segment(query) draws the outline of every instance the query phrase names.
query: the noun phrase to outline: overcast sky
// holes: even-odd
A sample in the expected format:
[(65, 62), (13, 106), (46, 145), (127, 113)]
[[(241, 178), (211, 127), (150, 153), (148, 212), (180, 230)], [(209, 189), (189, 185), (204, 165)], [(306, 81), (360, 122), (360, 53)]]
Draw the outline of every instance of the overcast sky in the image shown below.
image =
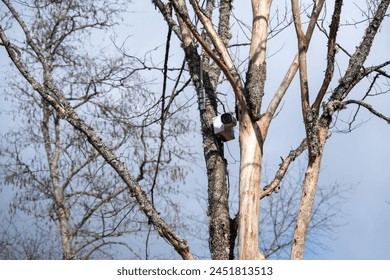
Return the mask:
[[(390, 126), (383, 121), (377, 119), (362, 109), (357, 120), (361, 125), (350, 133), (334, 133), (326, 145), (319, 185), (329, 185), (337, 183), (352, 190), (346, 194), (348, 198), (342, 206), (343, 218), (341, 222), (346, 223), (330, 238), (320, 238), (329, 249), (316, 252), (306, 252), (305, 259), (390, 259), (390, 204), (385, 201), (390, 202)], [(282, 110), (271, 126), (269, 136), (265, 145), (265, 160), (272, 171), (278, 166), (280, 156), (284, 156), (301, 141), (304, 134), (299, 104), (299, 88), (296, 78), (284, 102)], [(162, 17), (149, 1), (134, 1), (131, 10), (135, 11), (128, 15), (123, 26), (118, 29), (118, 41), (131, 35), (126, 44), (127, 50), (135, 55), (142, 55), (147, 51), (165, 43), (167, 27)], [(267, 63), (268, 69), (266, 91), (272, 94), (279, 84), (295, 53), (296, 45), (294, 30), (291, 28), (286, 34), (272, 40), (268, 48), (270, 57)], [(315, 92), (322, 81), (323, 68), (325, 70), (324, 47), (324, 37), (316, 31), (309, 52), (309, 72), (310, 86)], [(373, 63), (389, 60), (390, 28), (388, 19), (381, 30), (369, 60)], [(340, 43), (347, 44), (348, 51), (353, 52), (355, 46), (361, 39), (362, 31), (352, 27), (340, 32)], [(237, 139), (234, 143), (229, 143), (228, 147), (232, 155), (229, 159), (232, 177), (237, 177), (237, 165), (233, 164), (234, 159), (238, 159)], [(246, 20), (250, 19), (251, 13), (249, 3), (241, 4), (234, 12), (235, 16)], [(173, 54), (170, 63), (182, 62), (182, 51), (177, 40), (172, 42)], [(374, 102), (375, 108), (389, 116), (390, 99), (381, 98), (380, 102)], [(186, 184), (200, 185), (205, 183), (206, 178), (202, 179), (195, 172), (190, 174)], [(343, 18), (351, 18), (360, 13), (352, 4), (349, 8), (344, 7), (344, 12), (351, 13)], [(340, 113), (340, 119), (346, 121), (352, 116), (353, 110)], [(201, 139), (198, 135), (191, 144), (201, 152)], [(5, 132), (8, 120), (2, 113), (1, 117), (1, 132)], [(344, 71), (345, 62), (340, 61), (341, 75)], [(235, 33), (232, 40), (238, 40), (242, 34)], [(347, 127), (341, 121), (337, 123), (340, 129)], [(0, 198), (4, 207), (4, 193), (0, 193)], [(232, 91), (226, 87), (227, 94), (232, 98)], [(162, 61), (156, 51), (154, 59)], [(198, 118), (198, 113), (194, 110), (194, 118)], [(4, 68), (4, 56), (0, 60)], [(245, 50), (240, 54), (245, 57)], [(195, 169), (203, 170), (198, 165)], [(191, 239), (186, 237), (188, 240), (191, 247)], [(366, 91), (366, 86), (360, 90)], [(352, 31), (354, 36), (350, 37)]]

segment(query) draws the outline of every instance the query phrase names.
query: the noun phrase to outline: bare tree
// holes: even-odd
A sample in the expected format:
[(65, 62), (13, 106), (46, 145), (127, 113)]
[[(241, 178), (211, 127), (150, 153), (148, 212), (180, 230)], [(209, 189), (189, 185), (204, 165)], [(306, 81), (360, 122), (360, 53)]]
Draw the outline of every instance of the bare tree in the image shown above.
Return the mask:
[[(142, 246), (125, 242), (122, 237), (150, 231), (150, 220), (140, 217), (136, 199), (132, 197), (137, 194), (144, 200), (141, 207), (147, 212), (150, 219), (160, 218), (154, 208), (163, 198), (155, 199), (156, 194), (167, 192), (175, 188), (165, 186), (183, 178), (185, 171), (181, 166), (175, 166), (175, 157), (185, 155), (184, 148), (171, 145), (189, 127), (186, 118), (175, 118), (175, 110), (183, 109), (171, 106), (174, 94), (169, 103), (164, 105), (166, 96), (155, 95), (144, 86), (142, 78), (137, 74), (132, 58), (107, 56), (98, 49), (81, 44), (92, 30), (109, 30), (125, 7), (121, 1), (91, 1), (80, 3), (76, 1), (33, 1), (28, 5), (20, 4), (19, 8), (35, 15), (33, 21), (25, 23), (14, 5), (4, 0), (3, 5), (8, 8), (8, 14), (2, 15), (3, 21), (15, 19), (27, 39), (19, 43), (10, 43), (2, 28), (2, 44), (15, 60), (26, 81), (18, 80), (11, 81), (9, 95), (13, 97), (16, 107), (15, 116), (22, 112), (23, 126), (8, 133), (2, 141), (1, 155), (5, 161), (2, 165), (2, 177), (7, 185), (19, 187), (11, 207), (12, 211), (20, 210), (48, 224), (53, 223), (57, 225), (64, 259), (86, 259), (105, 256), (112, 257), (110, 251), (114, 245), (126, 248), (131, 258), (140, 258), (139, 251)], [(80, 131), (74, 130), (63, 113), (65, 107), (72, 111), (78, 110), (86, 121), (99, 130), (99, 137), (94, 133), (90, 135), (105, 152), (103, 156), (89, 145)], [(136, 176), (115, 173), (109, 165), (114, 152), (121, 154), (114, 160), (120, 169), (126, 168), (121, 160), (130, 159), (135, 162), (130, 169)], [(121, 176), (127, 176), (134, 188), (141, 181), (148, 191), (132, 190), (131, 197)], [(75, 125), (91, 131), (84, 121), (77, 117)], [(35, 94), (36, 85), (43, 94), (39, 99)], [(8, 30), (18, 30), (18, 26), (7, 26)], [(104, 138), (107, 146), (100, 146)], [(111, 157), (110, 161), (105, 161), (107, 156)], [(168, 215), (174, 218), (175, 213)], [(161, 118), (161, 125), (157, 124)]]
[(302, 195), (297, 222), (294, 234), (294, 239), (291, 254), (291, 259), (302, 259), (304, 250), (306, 235), (312, 211), (324, 148), (333, 116), (336, 112), (345, 108), (348, 104), (357, 103), (369, 109), (372, 113), (388, 122), (390, 119), (379, 113), (363, 101), (344, 101), (348, 96), (352, 90), (361, 80), (377, 71), (386, 78), (390, 77), (380, 69), (388, 65), (390, 61), (366, 68), (364, 64), (369, 53), (374, 39), (383, 20), (386, 14), (390, 1), (381, 1), (378, 5), (375, 12), (366, 29), (362, 40), (350, 58), (348, 67), (339, 81), (338, 85), (331, 93), (330, 97), (324, 102), (322, 112), (320, 112), (320, 105), (324, 99), (326, 91), (328, 90), (334, 70), (336, 47), (336, 37), (340, 22), (340, 17), (343, 1), (336, 1), (329, 32), (328, 41), (327, 66), (323, 83), (316, 96), (314, 102), (310, 104), (306, 62), (307, 43), (302, 28), (297, 1), (292, 1), (294, 20), (298, 39), (299, 61), (299, 69), (303, 118), (305, 124), (306, 138), (308, 145), (308, 165), (306, 171)]
[[(305, 166), (298, 162), (298, 166), (290, 169), (273, 193), (265, 196), (261, 204), (261, 211), (262, 215), (259, 224), (259, 245), (266, 259), (289, 259), (292, 242), (292, 236), (296, 221), (296, 215), (300, 200), (305, 170)], [(342, 210), (342, 205), (350, 196), (349, 192), (353, 188), (347, 188), (336, 183), (329, 185), (322, 185), (318, 186), (317, 196), (314, 204), (307, 236), (308, 242), (306, 249), (316, 256), (321, 256), (321, 253), (330, 249), (324, 244), (324, 240), (332, 239), (339, 228), (345, 225), (345, 217)], [(207, 245), (202, 245), (202, 240), (206, 240), (208, 236), (207, 218), (198, 216), (185, 218), (192, 224), (187, 235), (191, 236), (191, 241), (195, 244), (199, 239), (199, 243), (196, 248), (192, 246), (194, 252), (197, 252), (198, 258), (206, 259), (210, 258)], [(229, 205), (231, 211), (234, 215), (238, 202), (237, 192), (233, 186), (236, 183), (230, 182)], [(266, 189), (271, 185), (270, 179), (271, 171), (266, 165), (262, 180), (267, 183)], [(237, 254), (238, 247), (235, 242), (232, 245), (230, 258), (234, 258)], [(204, 202), (208, 198), (202, 198), (199, 204), (204, 208)], [(233, 236), (237, 234), (236, 229), (233, 228), (231, 233)]]
[(26, 225), (25, 220), (20, 219), (17, 215), (11, 215), (11, 219), (6, 219), (3, 217), (1, 221), (0, 232), (0, 259), (4, 260), (17, 259), (26, 259), (30, 260), (47, 259), (56, 259), (60, 258), (62, 254), (61, 250), (61, 246), (58, 246), (59, 241), (57, 236), (50, 226), (33, 229), (34, 225)]
[[(107, 67), (98, 64), (92, 68), (91, 59), (84, 69), (91, 68), (98, 73), (76, 81), (83, 90), (76, 94), (73, 87), (56, 78), (61, 75), (61, 66), (53, 71), (56, 65), (50, 52), (41, 45), (50, 44), (50, 38), (33, 33), (43, 28), (32, 28), (8, 1), (2, 1), (8, 12), (1, 18), (5, 25), (0, 30), (1, 44), (28, 85), (39, 95), (42, 111), (41, 120), (50, 119), (50, 126), (41, 125), (42, 135), (48, 130), (54, 133), (46, 139), (45, 152), (49, 159), (55, 157), (56, 123), (75, 128), (76, 132), (70, 134), (82, 139), (75, 150), (94, 156), (94, 162), (99, 161), (97, 169), (102, 166), (118, 180), (117, 185), (124, 184), (131, 197), (123, 196), (128, 210), (136, 201), (147, 220), (183, 259), (193, 259), (193, 255), (186, 241), (178, 236), (161, 213), (157, 201), (157, 174), (169, 165), (172, 155), (182, 153), (168, 150), (166, 142), (170, 131), (175, 135), (178, 127), (186, 125), (174, 117), (173, 100), (181, 91), (179, 83), (185, 88), (190, 82), (182, 76), (187, 70), (198, 95), (199, 112), (208, 185), (207, 213), (210, 251), (212, 259), (233, 259), (238, 236), (238, 259), (262, 259), (271, 257), (291, 247), (290, 259), (302, 259), (309, 228), (315, 229), (320, 223), (326, 228), (328, 220), (316, 219), (319, 207), (326, 200), (317, 189), (323, 151), (337, 112), (353, 105), (367, 109), (379, 118), (389, 121), (387, 117), (373, 108), (367, 101), (370, 90), (381, 79), (389, 80), (386, 71), (389, 60), (373, 66), (364, 65), (375, 35), (386, 15), (389, 0), (368, 2), (368, 10), (360, 24), (367, 25), (362, 41), (351, 55), (336, 39), (341, 23), (341, 1), (336, 1), (328, 27), (323, 0), (300, 4), (295, 1), (283, 8), (273, 10), (272, 1), (252, 0), (252, 23), (248, 24), (234, 13), (234, 3), (230, 0), (188, 1), (181, 0), (151, 1), (162, 15), (168, 26), (164, 65), (160, 70), (163, 74), (162, 96), (154, 102), (147, 98), (129, 102), (127, 79), (139, 69), (129, 65), (123, 73), (123, 60), (105, 60)], [(299, 68), (300, 75), (302, 116), (305, 126), (303, 140), (283, 158), (274, 177), (266, 181), (262, 176), (264, 169), (264, 149), (270, 126), (280, 109), (292, 81)], [(221, 100), (220, 88), (227, 85), (232, 92), (239, 124), (240, 163), (238, 186), (238, 213), (232, 216), (231, 209), (227, 162), (225, 158), (225, 138), (215, 133), (213, 120), (224, 112), (233, 117), (234, 112), (228, 112)], [(274, 94), (267, 93), (268, 52), (269, 40), (283, 32), (288, 33), (294, 23), (298, 52)], [(324, 75), (321, 69), (316, 69), (324, 79), (313, 101), (310, 101), (307, 59), (309, 45), (316, 26), (326, 38), (327, 64)], [(174, 68), (179, 73), (176, 77), (171, 96), (167, 95), (168, 65), (171, 35), (177, 36), (184, 53), (185, 64)], [(275, 194), (279, 188), (287, 188), (286, 178), (292, 162), (303, 153), (307, 153), (307, 163), (303, 182), (292, 186), (279, 198)], [(346, 100), (352, 90), (364, 79), (370, 80), (368, 94), (360, 100)], [(347, 56), (349, 64), (339, 81), (335, 81), (336, 49)], [(118, 123), (120, 130), (108, 136), (100, 132), (105, 122)], [(11, 36), (8, 27), (9, 22), (15, 23), (22, 32), (22, 43)], [(135, 125), (126, 112), (133, 106), (144, 121)], [(138, 138), (134, 150), (120, 144), (131, 139), (133, 131)], [(52, 181), (59, 180), (55, 164), (46, 169)], [(129, 149), (128, 155), (136, 154), (136, 158), (127, 165), (120, 154)], [(76, 59), (69, 59), (65, 56), (59, 60), (79, 66), (75, 63), (85, 55), (81, 55)], [(147, 139), (153, 139), (157, 145), (156, 154), (150, 155), (151, 146)], [(244, 34), (235, 44), (231, 43), (233, 31)], [(291, 207), (297, 200), (297, 194), (301, 195), (298, 215)], [(57, 218), (67, 215), (65, 207), (58, 207)], [(135, 58), (141, 69), (149, 69), (144, 60)], [(123, 88), (119, 97), (105, 94)], [(180, 178), (183, 174), (173, 167), (172, 175)], [(160, 126), (158, 132), (146, 129), (154, 124)], [(260, 207), (260, 201), (267, 198), (268, 207)], [(87, 108), (99, 109), (99, 114), (94, 115)], [(385, 89), (374, 96), (384, 97)], [(49, 28), (58, 28), (59, 24), (48, 24)], [(260, 218), (260, 209), (268, 217)], [(239, 56), (245, 49), (249, 55)], [(329, 213), (321, 217), (330, 218), (333, 214)], [(135, 59), (124, 53), (126, 59)], [(145, 100), (152, 102), (143, 107)], [(260, 226), (260, 219), (267, 225)], [(112, 105), (112, 99), (120, 104)], [(313, 203), (317, 196), (318, 204)], [(50, 7), (54, 3), (45, 3)]]
[[(181, 42), (193, 84), (198, 89), (204, 85), (206, 92), (206, 109), (200, 111), (204, 144), (204, 152), (208, 174), (210, 232), (211, 256), (216, 259), (228, 259), (236, 234), (231, 230), (238, 223), (239, 259), (263, 259), (264, 255), (259, 252), (259, 218), (260, 200), (278, 188), (292, 161), (307, 149), (308, 159), (299, 211), (296, 220), (294, 235), (291, 240), (291, 259), (302, 259), (309, 224), (311, 219), (323, 152), (334, 115), (352, 103), (365, 108), (378, 117), (388, 122), (389, 118), (380, 113), (363, 100), (346, 100), (349, 94), (363, 79), (375, 75), (371, 85), (371, 89), (378, 78), (389, 79), (385, 69), (390, 61), (384, 61), (378, 65), (366, 66), (365, 62), (376, 34), (385, 16), (390, 1), (371, 1), (367, 3), (370, 13), (364, 13), (363, 22), (368, 23), (362, 40), (352, 54), (348, 53), (349, 65), (332, 90), (330, 85), (334, 77), (336, 50), (342, 47), (336, 42), (340, 21), (342, 1), (336, 1), (329, 28), (320, 25), (329, 42), (324, 47), (327, 52), (327, 65), (322, 85), (314, 97), (314, 101), (310, 101), (307, 61), (307, 54), (313, 33), (319, 21), (324, 23), (325, 19), (320, 17), (325, 2), (321, 0), (312, 3), (312, 13), (307, 13), (309, 6), (291, 0), (291, 11), (298, 41), (297, 46), (298, 52), (279, 87), (273, 95), (267, 96), (268, 106), (264, 105), (267, 70), (266, 64), (268, 39), (274, 34), (288, 29), (279, 26), (288, 26), (288, 19), (284, 25), (270, 23), (277, 17), (270, 17), (272, 1), (252, 0), (252, 23), (248, 30), (247, 41), (230, 45), (232, 26), (230, 20), (235, 3), (229, 0), (199, 2), (194, 0), (189, 0), (191, 11), (187, 7), (186, 1), (180, 0), (165, 1), (155, 0), (154, 5), (158, 8), (168, 25), (175, 33)], [(298, 69), (300, 75), (301, 97), (301, 105), (306, 135), (299, 147), (291, 151), (282, 161), (274, 179), (262, 192), (260, 188), (265, 140), (270, 126)], [(226, 174), (224, 159), (223, 142), (213, 132), (213, 118), (218, 115), (218, 84), (223, 78), (227, 80), (234, 94), (237, 105), (237, 117), (239, 121), (240, 160), (239, 199), (238, 219), (229, 217), (227, 188), (225, 180)], [(249, 46), (249, 55), (236, 61), (232, 47)], [(302, 12), (309, 18), (304, 32), (301, 17)], [(198, 90), (201, 109), (203, 102), (202, 91)], [(243, 20), (235, 18), (239, 26), (250, 26), (242, 24)], [(240, 65), (239, 61), (245, 61), (244, 66)], [(243, 74), (238, 70), (244, 67)], [(198, 44), (203, 48), (199, 52)], [(326, 93), (330, 93), (326, 100)], [(288, 11), (288, 7), (282, 10)]]

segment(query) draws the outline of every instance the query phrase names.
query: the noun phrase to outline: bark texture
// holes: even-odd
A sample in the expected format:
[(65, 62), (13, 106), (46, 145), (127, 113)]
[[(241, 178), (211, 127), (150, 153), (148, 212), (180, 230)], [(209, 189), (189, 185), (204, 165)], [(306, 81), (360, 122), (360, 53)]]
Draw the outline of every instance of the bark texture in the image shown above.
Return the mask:
[(240, 167), (239, 190), (239, 218), (238, 222), (239, 252), (239, 259), (264, 259), (264, 257), (260, 252), (258, 240), (259, 234), (260, 188), (263, 149), (263, 145), (265, 137), (260, 113), (266, 76), (266, 52), (268, 23), (271, 4), (270, 0), (264, 1), (252, 0), (252, 8), (253, 16), (251, 41), (249, 57), (249, 62), (246, 79), (245, 90), (246, 108), (242, 112), (240, 120)]
[[(331, 35), (328, 42), (328, 63), (324, 81), (313, 105), (308, 109), (308, 96), (305, 95), (307, 83), (304, 83), (306, 72), (304, 56), (300, 56), (301, 87), (302, 97), (307, 99), (302, 101), (304, 103), (303, 110), (309, 154), (309, 159), (304, 181), (303, 189), (291, 250), (290, 259), (303, 259), (305, 243), (313, 207), (323, 153), (329, 129), (334, 113), (344, 109), (346, 104), (343, 101), (362, 78), (366, 76), (368, 72), (364, 71), (364, 63), (369, 53), (374, 39), (387, 11), (390, 0), (382, 0), (378, 6), (373, 18), (367, 28), (361, 42), (354, 53), (350, 58), (348, 68), (329, 98), (324, 104), (321, 116), (319, 116), (318, 107), (329, 85), (329, 81), (333, 73), (334, 61), (334, 50), (330, 49), (334, 46), (334, 41), (336, 37), (339, 19), (341, 11), (342, 1), (336, 1), (331, 26)], [(300, 31), (300, 24), (298, 12), (298, 1), (292, 0), (294, 15), (294, 19), (297, 31), (298, 43), (299, 48), (303, 47), (304, 42), (300, 42), (302, 39)], [(301, 55), (302, 49), (299, 49)]]
[[(217, 260), (225, 260), (232, 257), (231, 240), (230, 230), (232, 221), (229, 215), (228, 194), (226, 182), (226, 164), (224, 156), (224, 149), (223, 144), (214, 133), (212, 125), (212, 120), (217, 114), (217, 95), (216, 91), (218, 82), (221, 72), (221, 68), (211, 60), (206, 52), (199, 54), (191, 29), (188, 25), (187, 10), (184, 1), (178, 1), (178, 18), (181, 29), (181, 35), (185, 57), (193, 83), (197, 89), (201, 85), (205, 88), (206, 96), (205, 110), (200, 111), (201, 128), (203, 139), (203, 150), (206, 165), (208, 182), (208, 206), (207, 215), (209, 219), (209, 246), (212, 259)], [(222, 43), (227, 44), (231, 36), (229, 31), (230, 1), (222, 1), (220, 7), (220, 20), (218, 32)], [(211, 17), (214, 6), (213, 1), (208, 1), (206, 12), (202, 15), (205, 22)], [(204, 45), (211, 48), (212, 44), (212, 40), (205, 31), (200, 37)]]
[(249, 114), (243, 114), (240, 123), (240, 171), (239, 194), (239, 206), (238, 229), (239, 259), (245, 260), (256, 259), (265, 259), (260, 253), (258, 240), (259, 236), (259, 221), (260, 199), (260, 183), (261, 175), (262, 149), (263, 145), (261, 132), (257, 124), (252, 122)]

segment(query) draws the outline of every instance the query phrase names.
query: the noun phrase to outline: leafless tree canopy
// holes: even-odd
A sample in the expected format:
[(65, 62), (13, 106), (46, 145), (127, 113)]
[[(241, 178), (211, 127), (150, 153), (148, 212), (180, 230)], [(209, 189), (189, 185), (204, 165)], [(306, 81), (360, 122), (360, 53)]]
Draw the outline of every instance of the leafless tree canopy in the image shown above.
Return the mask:
[[(152, 59), (153, 51), (143, 55), (132, 55), (126, 44), (131, 38), (119, 40), (115, 28), (132, 8), (128, 1), (114, 0), (86, 1), (14, 1), (2, 0), (0, 6), (0, 46), (11, 64), (4, 95), (12, 107), (8, 112), (18, 123), (1, 138), (1, 176), (4, 188), (14, 187), (9, 219), (1, 228), (3, 237), (0, 241), (1, 258), (59, 258), (70, 259), (115, 258), (116, 250), (124, 250), (127, 258), (150, 258), (151, 240), (158, 235), (185, 260), (196, 257), (186, 239), (194, 235), (191, 231), (207, 226), (207, 230), (196, 236), (208, 241), (211, 259), (265, 259), (289, 255), (290, 259), (303, 259), (307, 241), (317, 234), (327, 234), (335, 225), (334, 218), (338, 211), (337, 201), (345, 191), (338, 186), (324, 188), (318, 187), (324, 149), (333, 132), (350, 131), (356, 126), (358, 113), (366, 109), (374, 116), (390, 123), (389, 112), (382, 112), (374, 107), (373, 100), (387, 100), (389, 89), (388, 58), (372, 59), (372, 46), (388, 15), (389, 0), (379, 0), (356, 4), (362, 17), (353, 21), (346, 17), (342, 0), (325, 5), (325, 0), (280, 2), (268, 0), (251, 0), (251, 17), (240, 13), (240, 1), (152, 0), (150, 6), (165, 25), (166, 38), (159, 64)], [(265, 145), (271, 126), (283, 106), (288, 92), (296, 90), (291, 85), (295, 75), (299, 81), (300, 110), (303, 123), (302, 138), (299, 143), (289, 143), (292, 151), (280, 157), (280, 164), (273, 175), (266, 174)], [(193, 138), (196, 123), (190, 115), (198, 108), (207, 187), (196, 193), (198, 199), (205, 197), (206, 218), (187, 217), (180, 210), (189, 194), (185, 179), (195, 161), (200, 166)], [(225, 139), (218, 136), (213, 127), (213, 118), (228, 112), (238, 119), (239, 171), (237, 181), (230, 180)], [(270, 67), (284, 47), (270, 48), (271, 42), (282, 36), (294, 37), (295, 53), (291, 57), (287, 72), (270, 72)], [(37, 235), (25, 235), (16, 225), (19, 212), (33, 218)], [(359, 38), (355, 49), (345, 45), (339, 34), (353, 25)], [(327, 62), (324, 68), (310, 69), (312, 44)], [(346, 109), (352, 113), (344, 128), (337, 130), (340, 117)], [(51, 248), (41, 245), (42, 235), (55, 232)], [(183, 61), (176, 66), (169, 58), (179, 49)], [(297, 176), (292, 176), (297, 157), (303, 165)], [(158, 78), (158, 87), (145, 75), (151, 70)], [(197, 98), (188, 98), (183, 94), (194, 91)], [(310, 79), (315, 76), (321, 80), (319, 86)]]
[[(179, 145), (182, 136), (191, 130), (191, 124), (185, 115), (185, 104), (173, 103), (175, 94), (163, 96), (150, 91), (139, 73), (139, 61), (118, 51), (115, 56), (106, 54), (103, 49), (95, 48), (92, 42), (86, 46), (83, 41), (92, 39), (89, 32), (109, 32), (125, 9), (127, 4), (116, 1), (91, 1), (87, 3), (76, 1), (43, 2), (39, 1), (14, 6), (6, 0), (2, 5), (9, 11), (1, 16), (7, 24), (1, 31), (3, 47), (8, 50), (24, 79), (10, 80), (10, 88), (5, 90), (16, 108), (10, 114), (18, 117), (20, 111), (22, 126), (11, 130), (2, 141), (2, 177), (6, 185), (18, 187), (11, 208), (12, 213), (19, 210), (49, 224), (55, 223), (59, 232), (64, 259), (74, 259), (112, 257), (110, 251), (114, 247), (123, 246), (130, 258), (143, 258), (139, 252), (143, 250), (145, 237), (137, 238), (152, 229), (150, 221), (140, 214), (135, 196), (141, 195), (150, 217), (159, 218), (153, 206), (170, 201), (168, 194), (176, 191), (175, 183), (183, 180), (186, 173), (186, 167), (175, 164), (179, 158), (186, 157), (187, 147)], [(142, 183), (145, 189), (131, 190), (121, 177), (125, 175), (134, 187)], [(96, 145), (105, 151), (103, 156), (88, 143), (88, 137), (93, 138)], [(73, 125), (63, 113), (67, 110), (76, 114)], [(109, 166), (113, 161), (124, 172), (121, 176)], [(167, 218), (176, 221), (178, 212), (166, 212)], [(86, 138), (81, 131), (73, 128), (80, 125), (91, 135)], [(25, 40), (19, 41), (10, 31), (16, 31), (17, 36), (25, 35)], [(133, 244), (124, 241), (126, 236), (134, 236)], [(175, 117), (178, 110), (184, 112), (180, 118)], [(29, 14), (37, 15), (30, 22)], [(36, 89), (44, 95), (36, 96)]]

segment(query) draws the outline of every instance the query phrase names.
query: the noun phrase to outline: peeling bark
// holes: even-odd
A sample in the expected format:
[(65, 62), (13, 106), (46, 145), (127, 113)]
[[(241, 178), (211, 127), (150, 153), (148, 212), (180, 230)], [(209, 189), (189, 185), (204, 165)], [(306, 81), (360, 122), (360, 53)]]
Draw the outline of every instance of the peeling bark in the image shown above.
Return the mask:
[(264, 259), (264, 256), (260, 254), (258, 241), (259, 235), (259, 222), (260, 200), (260, 187), (262, 160), (262, 153), (263, 141), (260, 129), (257, 123), (253, 123), (249, 115), (244, 113), (240, 122), (240, 167), (239, 190), (239, 206), (238, 231), (239, 259), (243, 260), (258, 259)]
[[(325, 102), (322, 115), (319, 118), (318, 107), (320, 102), (329, 83), (327, 81), (331, 76), (333, 72), (333, 50), (328, 49), (328, 60), (327, 75), (314, 103), (310, 109), (308, 106), (308, 99), (306, 86), (307, 84), (305, 50), (301, 49), (304, 45), (304, 41), (301, 41), (300, 23), (298, 9), (298, 1), (292, 0), (294, 15), (294, 19), (297, 31), (298, 41), (298, 45), (300, 52), (300, 68), (301, 78), (302, 106), (307, 137), (307, 143), (309, 151), (309, 160), (305, 175), (302, 195), (292, 245), (290, 259), (303, 259), (305, 242), (314, 203), (316, 189), (318, 182), (322, 157), (328, 132), (334, 113), (345, 108), (345, 104), (342, 100), (346, 98), (353, 88), (364, 76), (363, 65), (370, 51), (375, 36), (384, 17), (390, 3), (390, 0), (382, 0), (378, 7), (372, 20), (367, 28), (363, 39), (352, 56), (349, 61), (349, 65), (344, 76), (340, 79), (339, 84), (332, 93), (328, 101)], [(342, 1), (337, 1), (332, 21), (337, 23), (342, 3)], [(333, 26), (333, 37), (335, 37), (337, 29)], [(334, 38), (330, 38), (330, 49), (332, 46)]]
[(238, 223), (239, 249), (239, 259), (264, 259), (264, 257), (259, 251), (259, 245), (258, 243), (259, 235), (260, 187), (263, 150), (263, 145), (265, 137), (265, 130), (261, 119), (260, 112), (263, 95), (266, 76), (266, 57), (267, 31), (271, 1), (252, 0), (252, 7), (253, 17), (251, 43), (249, 57), (249, 62), (245, 87), (246, 108), (242, 112), (240, 120), (240, 167), (239, 190), (239, 219)]
[(312, 213), (320, 171), (322, 157), (328, 132), (328, 126), (323, 126), (319, 128), (319, 141), (318, 154), (312, 157), (312, 160), (310, 160), (306, 169), (302, 193), (296, 225), (294, 230), (294, 234), (293, 239), (291, 250), (290, 259), (303, 259), (305, 245), (307, 233)]

